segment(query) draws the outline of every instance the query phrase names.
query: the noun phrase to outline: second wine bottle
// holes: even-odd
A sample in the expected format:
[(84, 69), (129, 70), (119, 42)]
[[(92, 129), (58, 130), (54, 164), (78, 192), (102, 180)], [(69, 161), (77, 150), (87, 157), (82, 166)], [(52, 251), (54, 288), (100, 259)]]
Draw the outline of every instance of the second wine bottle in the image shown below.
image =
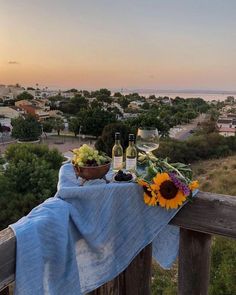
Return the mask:
[(130, 171), (134, 171), (136, 170), (137, 162), (137, 151), (134, 142), (134, 134), (129, 134), (129, 145), (126, 150), (126, 170)]

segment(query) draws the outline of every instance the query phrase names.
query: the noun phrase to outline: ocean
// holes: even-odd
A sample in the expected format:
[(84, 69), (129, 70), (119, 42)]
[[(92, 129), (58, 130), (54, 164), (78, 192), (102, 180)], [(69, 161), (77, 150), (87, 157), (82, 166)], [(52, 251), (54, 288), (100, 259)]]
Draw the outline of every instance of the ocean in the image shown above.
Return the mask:
[(184, 98), (197, 98), (199, 97), (207, 101), (212, 101), (214, 100), (219, 101), (223, 101), (229, 96), (234, 96), (236, 99), (236, 92), (232, 92), (228, 91), (224, 92), (191, 92), (183, 91), (185, 92), (159, 91), (152, 91), (138, 90), (126, 91), (127, 90), (123, 91), (123, 94), (127, 94), (131, 93), (136, 92), (143, 96), (148, 97), (153, 94), (157, 97), (160, 96), (167, 96), (173, 98), (177, 97), (178, 96)]

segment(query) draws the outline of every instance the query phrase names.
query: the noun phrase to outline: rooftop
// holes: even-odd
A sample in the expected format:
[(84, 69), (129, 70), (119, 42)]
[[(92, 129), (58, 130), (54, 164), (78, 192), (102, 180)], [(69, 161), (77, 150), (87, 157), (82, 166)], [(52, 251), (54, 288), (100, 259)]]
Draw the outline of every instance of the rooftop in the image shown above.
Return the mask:
[(235, 133), (236, 131), (236, 129), (235, 128), (225, 127), (221, 127), (219, 130), (219, 132), (231, 132)]

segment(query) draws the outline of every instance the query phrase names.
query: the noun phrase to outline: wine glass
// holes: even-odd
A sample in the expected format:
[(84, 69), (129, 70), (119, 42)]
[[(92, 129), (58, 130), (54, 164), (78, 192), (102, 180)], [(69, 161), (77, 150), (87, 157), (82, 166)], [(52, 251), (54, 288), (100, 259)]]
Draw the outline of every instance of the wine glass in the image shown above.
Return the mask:
[(139, 127), (138, 130), (136, 140), (136, 145), (138, 149), (146, 153), (146, 154), (150, 153), (155, 150), (158, 149), (159, 145), (159, 135), (158, 130), (154, 127)]

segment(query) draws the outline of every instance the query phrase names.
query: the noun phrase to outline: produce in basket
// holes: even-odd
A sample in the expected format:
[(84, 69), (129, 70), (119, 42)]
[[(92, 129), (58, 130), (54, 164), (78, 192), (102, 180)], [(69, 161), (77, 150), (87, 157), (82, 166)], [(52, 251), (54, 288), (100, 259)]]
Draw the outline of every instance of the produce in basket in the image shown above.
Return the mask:
[(94, 167), (104, 165), (110, 162), (110, 158), (103, 153), (85, 144), (83, 144), (80, 148), (74, 149), (72, 151), (74, 154), (74, 156), (72, 160), (72, 164), (77, 166), (80, 167)]

